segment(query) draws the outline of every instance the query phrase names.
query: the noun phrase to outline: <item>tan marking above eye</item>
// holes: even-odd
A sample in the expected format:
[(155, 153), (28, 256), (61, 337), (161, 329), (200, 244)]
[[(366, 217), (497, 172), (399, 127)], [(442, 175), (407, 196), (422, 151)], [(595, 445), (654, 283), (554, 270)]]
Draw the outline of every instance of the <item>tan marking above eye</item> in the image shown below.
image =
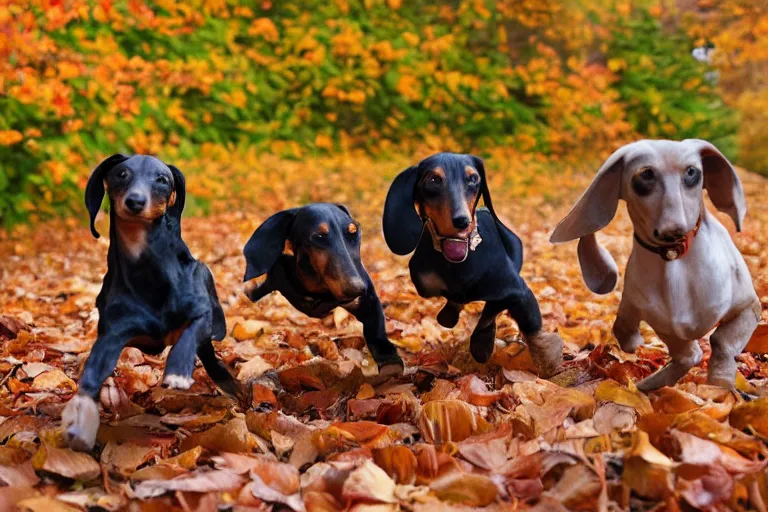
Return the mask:
[(473, 167), (471, 166), (465, 166), (465, 172), (466, 176), (470, 176), (474, 174), (479, 175), (478, 171)]
[(318, 228), (318, 233), (323, 235), (327, 235), (329, 232), (329, 225), (326, 223), (321, 223)]
[(351, 234), (357, 233), (358, 229), (357, 225), (354, 223), (350, 223), (348, 226), (348, 232)]
[(428, 179), (432, 177), (438, 177), (444, 179), (445, 179), (446, 175), (444, 170), (440, 167), (434, 167), (426, 173), (425, 178)]

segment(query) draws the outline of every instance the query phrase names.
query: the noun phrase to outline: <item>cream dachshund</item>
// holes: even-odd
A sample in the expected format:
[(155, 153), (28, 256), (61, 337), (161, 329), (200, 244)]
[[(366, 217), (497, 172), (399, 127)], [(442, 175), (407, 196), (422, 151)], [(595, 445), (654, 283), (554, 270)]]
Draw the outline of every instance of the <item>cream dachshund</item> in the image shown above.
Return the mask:
[(589, 289), (598, 294), (609, 293), (617, 284), (618, 268), (612, 256), (598, 243), (595, 234), (614, 218), (620, 198), (625, 200), (634, 229), (633, 247), (627, 264), (624, 288), (613, 330), (622, 350), (633, 353), (644, 341), (639, 331), (640, 321), (646, 321), (668, 348), (672, 360), (667, 365), (636, 384), (640, 390), (647, 391), (674, 384), (703, 359), (697, 340), (716, 328), (710, 339), (712, 351), (708, 372), (708, 383), (733, 389), (737, 369), (735, 358), (744, 349), (760, 319), (761, 309), (747, 266), (725, 228), (705, 207), (702, 192), (705, 188), (716, 208), (730, 216), (739, 232), (746, 212), (745, 197), (741, 183), (733, 167), (714, 145), (704, 140), (689, 139), (683, 141), (643, 140), (623, 146), (611, 155), (601, 167), (588, 189), (554, 231), (549, 241), (556, 243), (579, 239), (577, 251), (583, 277)]

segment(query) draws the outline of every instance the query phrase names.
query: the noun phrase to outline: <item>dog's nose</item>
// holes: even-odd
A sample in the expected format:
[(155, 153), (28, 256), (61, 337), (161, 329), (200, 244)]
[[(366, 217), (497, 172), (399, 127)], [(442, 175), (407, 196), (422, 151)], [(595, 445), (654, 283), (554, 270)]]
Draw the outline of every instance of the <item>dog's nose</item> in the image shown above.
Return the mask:
[(352, 300), (361, 296), (365, 293), (366, 289), (365, 282), (359, 278), (355, 278), (348, 281), (344, 287), (343, 291), (344, 295), (344, 299), (348, 300)]
[(143, 210), (147, 203), (147, 198), (139, 194), (130, 194), (124, 199), (125, 206), (128, 211), (133, 214), (138, 214)]
[(665, 242), (673, 242), (677, 241), (681, 239), (686, 235), (686, 231), (680, 227), (676, 227), (662, 231), (658, 230), (654, 230), (654, 235), (656, 239)]
[(452, 222), (454, 227), (458, 229), (466, 229), (470, 224), (470, 220), (468, 216), (463, 215), (457, 216), (452, 218)]

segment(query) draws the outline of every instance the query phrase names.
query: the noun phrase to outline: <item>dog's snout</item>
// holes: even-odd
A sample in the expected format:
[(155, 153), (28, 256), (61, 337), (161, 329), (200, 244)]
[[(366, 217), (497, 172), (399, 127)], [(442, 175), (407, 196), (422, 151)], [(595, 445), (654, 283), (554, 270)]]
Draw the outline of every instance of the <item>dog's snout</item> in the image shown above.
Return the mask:
[(124, 201), (125, 206), (128, 211), (133, 214), (138, 214), (142, 212), (147, 203), (147, 198), (140, 194), (136, 193), (132, 193), (127, 195)]
[(469, 217), (465, 215), (461, 215), (457, 216), (454, 216), (452, 219), (453, 226), (458, 229), (465, 229), (469, 226), (471, 221)]
[(685, 228), (680, 227), (674, 227), (669, 229), (659, 230), (658, 229), (654, 230), (654, 235), (656, 239), (665, 242), (674, 242), (683, 238), (686, 234)]
[(344, 298), (350, 300), (354, 299), (363, 295), (366, 290), (366, 286), (364, 281), (360, 277), (356, 277), (349, 280), (345, 285), (343, 289)]

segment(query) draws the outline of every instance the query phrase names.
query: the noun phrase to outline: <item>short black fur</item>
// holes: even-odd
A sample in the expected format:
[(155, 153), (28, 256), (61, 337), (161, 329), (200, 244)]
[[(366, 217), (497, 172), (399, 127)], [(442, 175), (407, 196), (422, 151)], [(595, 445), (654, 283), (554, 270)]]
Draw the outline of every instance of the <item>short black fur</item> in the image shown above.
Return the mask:
[[(197, 354), (207, 372), (221, 389), (245, 402), (246, 392), (215, 354), (211, 341), (223, 339), (226, 334), (225, 318), (217, 296), (212, 275), (207, 266), (194, 258), (180, 235), (180, 220), (185, 201), (185, 183), (181, 171), (153, 157), (138, 155), (133, 156), (113, 155), (97, 167), (89, 179), (85, 196), (91, 219), (93, 236), (98, 237), (94, 222), (105, 193), (104, 183), (117, 167), (128, 171), (131, 180), (124, 185), (127, 191), (139, 186), (139, 190), (152, 190), (152, 197), (173, 191), (175, 199), (158, 217), (147, 222), (145, 240), (140, 255), (131, 255), (124, 249), (119, 236), (117, 205), (110, 194), (110, 244), (107, 257), (108, 267), (96, 304), (99, 312), (98, 337), (86, 362), (78, 392), (97, 400), (104, 380), (111, 374), (124, 347), (133, 345), (153, 355), (162, 351), (174, 333), (180, 334), (167, 359), (165, 374), (191, 380)], [(155, 181), (161, 175), (172, 176), (173, 182), (169, 187), (168, 177), (158, 186)]]
[[(298, 310), (311, 317), (324, 318), (339, 306), (347, 310), (363, 324), (364, 337), (372, 356), (380, 368), (391, 365), (403, 366), (395, 346), (387, 339), (383, 310), (372, 281), (362, 264), (360, 257), (360, 232), (357, 224), (344, 206), (330, 203), (316, 203), (279, 212), (266, 220), (254, 233), (243, 249), (247, 264), (244, 282), (267, 273), (266, 281), (246, 293), (254, 303), (273, 291), (278, 291)], [(323, 273), (312, 262), (312, 255), (327, 264)], [(323, 283), (332, 283), (334, 290), (323, 288)], [(287, 240), (290, 247), (290, 253), (284, 252)], [(328, 231), (325, 236), (318, 236), (319, 231)], [(309, 280), (315, 285), (309, 287)], [(349, 231), (354, 226), (354, 233)]]
[[(522, 241), (499, 220), (494, 210), (482, 160), (472, 155), (441, 153), (427, 158), (418, 164), (403, 171), (395, 180), (389, 191), (384, 209), (383, 226), (385, 240), (393, 252), (402, 256), (415, 250), (409, 264), (411, 278), (421, 297), (445, 297), (447, 302), (436, 318), (443, 327), (455, 327), (465, 303), (485, 300), (486, 304), (470, 341), (470, 351), (477, 362), (486, 362), (493, 353), (496, 328), (496, 316), (506, 309), (515, 320), (524, 336), (534, 336), (542, 329), (542, 320), (537, 300), (520, 275), (523, 259)], [(450, 262), (435, 248), (429, 231), (424, 228), (425, 221), (414, 206), (418, 207), (421, 196), (419, 186), (422, 174), (439, 167), (446, 176), (446, 187), (455, 189), (445, 198), (460, 198), (466, 185), (465, 170), (468, 166), (477, 170), (481, 177), (480, 190), (474, 206), (482, 196), (486, 208), (476, 208), (477, 230), (482, 240), (474, 251), (469, 251), (465, 261), (458, 263)]]

